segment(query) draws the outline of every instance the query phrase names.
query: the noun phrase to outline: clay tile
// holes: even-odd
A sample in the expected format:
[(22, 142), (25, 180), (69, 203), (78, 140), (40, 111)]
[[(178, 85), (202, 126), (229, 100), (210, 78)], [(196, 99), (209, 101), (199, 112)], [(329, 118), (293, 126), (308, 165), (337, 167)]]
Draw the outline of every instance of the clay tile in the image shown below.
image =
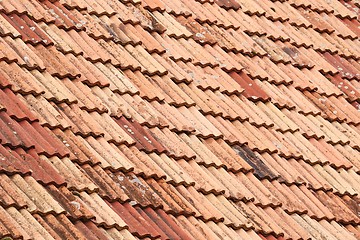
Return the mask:
[(151, 11), (156, 11), (163, 12), (165, 11), (165, 7), (164, 3), (160, 0), (143, 0), (142, 3), (142, 7), (143, 5), (144, 9)]
[(13, 151), (6, 147), (6, 148), (1, 145), (0, 146), (0, 172), (4, 172), (11, 175), (14, 174), (18, 173), (22, 175), (31, 174), (31, 171), (29, 167), (23, 163), (23, 159), (21, 159), (19, 155), (15, 153), (13, 153)]
[(81, 76), (81, 75), (77, 68), (72, 64), (70, 60), (71, 56), (64, 55), (61, 53), (53, 46), (46, 48), (43, 46), (39, 45), (34, 48), (34, 49), (42, 58), (44, 60), (44, 64), (47, 69), (52, 76), (55, 76), (61, 78), (65, 78), (67, 77), (71, 79), (74, 79)]
[(53, 156), (57, 156), (61, 158), (68, 156), (69, 156), (69, 151), (64, 143), (59, 140), (55, 135), (55, 134), (50, 131), (47, 127), (43, 127), (38, 123), (36, 122), (31, 125), (34, 130), (38, 133), (39, 138), (37, 138), (37, 142), (38, 140), (39, 142), (37, 146), (41, 147), (39, 143), (41, 143), (41, 146), (49, 147), (50, 148), (45, 148), (46, 152), (44, 152), (45, 155), (49, 157)]
[(10, 37), (3, 37), (5, 38), (1, 38), (1, 43), (5, 43), (7, 47), (3, 46), (1, 46), (5, 48), (1, 51), (5, 52), (8, 58), (7, 62), (9, 63), (13, 62), (17, 62), (19, 66), (24, 67), (25, 67), (30, 70), (32, 70), (36, 69), (40, 71), (46, 70), (45, 69), (44, 63), (39, 56), (37, 56), (33, 49), (32, 45), (29, 45), (25, 43), (20, 39), (19, 38), (13, 39)]
[(30, 110), (25, 106), (23, 102), (19, 100), (15, 94), (9, 89), (3, 89), (5, 90), (0, 90), (0, 101), (4, 106), (7, 109), (9, 116), (13, 118), (18, 121), (25, 120), (32, 122), (37, 121), (39, 121), (38, 120)]
[(37, 153), (42, 154), (49, 155), (54, 154), (55, 150), (55, 148), (50, 144), (48, 142), (49, 139), (45, 140), (43, 136), (39, 133), (35, 127), (38, 123), (35, 123), (31, 124), (26, 121), (23, 121), (19, 123), (25, 131), (31, 136), (33, 140), (36, 139), (35, 145), (34, 145), (37, 152)]
[(129, 199), (133, 205), (139, 205), (145, 207), (159, 208), (163, 205), (157, 194), (154, 195), (151, 189), (143, 179), (132, 174), (126, 174), (119, 173), (117, 174), (109, 173), (109, 175), (116, 184), (122, 188), (127, 195)]
[(342, 20), (345, 25), (353, 32), (359, 36), (360, 34), (360, 30), (359, 26), (360, 24), (359, 22), (355, 20), (344, 19)]
[[(3, 186), (7, 184), (2, 180), (3, 176), (2, 177), (1, 175), (0, 180), (2, 186), (0, 188), (0, 200), (1, 206), (8, 207), (15, 206), (13, 207), (20, 208), (27, 207), (27, 205), (25, 204), (21, 205), (17, 203), (15, 198), (16, 192), (14, 191), (10, 191), (8, 190), (12, 188), (11, 187), (5, 186)], [(0, 232), (2, 231), (4, 230), (0, 230)]]
[(87, 208), (85, 204), (65, 187), (63, 186), (58, 188), (53, 185), (48, 185), (47, 189), (54, 199), (56, 199), (66, 211), (68, 216), (69, 217), (73, 220), (80, 220), (84, 221), (93, 219), (94, 215)]
[(167, 152), (167, 149), (152, 136), (150, 132), (148, 132), (137, 122), (133, 120), (128, 120), (124, 117), (120, 117), (122, 118), (116, 120), (120, 127), (122, 127), (125, 131), (129, 132), (129, 135), (136, 141), (136, 145), (135, 145), (139, 150), (143, 150), (148, 153), (155, 152), (159, 154), (166, 152)]
[(266, 92), (261, 89), (256, 83), (256, 82), (251, 79), (246, 73), (242, 72), (240, 73), (232, 72), (228, 74), (241, 86), (241, 87), (245, 89), (244, 94), (243, 92), (244, 96), (250, 99), (257, 100), (266, 101), (270, 100), (270, 98), (266, 93)]
[(19, 239), (41, 238), (78, 239), (191, 239), (236, 239), (273, 240), (321, 238), (354, 240), (359, 234), (359, 203), (357, 182), (360, 165), (358, 160), (360, 119), (358, 115), (360, 94), (359, 56), (357, 11), (360, 6), (357, 1), (338, 1), (274, 0), (268, 1), (226, 0), (119, 0), (40, 0), (0, 1), (0, 123), (0, 230), (0, 237)]
[(5, 227), (7, 228), (1, 227), (1, 233), (4, 234), (4, 239), (8, 238), (12, 239), (15, 238), (22, 239), (26, 237), (30, 238), (29, 234), (24, 230), (25, 226), (24, 228), (19, 227), (18, 224), (16, 217), (12, 217), (12, 215), (8, 213), (11, 211), (16, 212), (20, 214), (15, 208), (11, 207), (10, 208), (6, 210), (2, 207), (0, 207), (0, 213), (2, 217), (2, 226), (7, 226)]
[(30, 150), (26, 153), (21, 149), (17, 149), (15, 150), (19, 155), (26, 163), (32, 171), (32, 175), (34, 179), (47, 185), (48, 184), (54, 184), (58, 186), (66, 185), (64, 177), (59, 174), (54, 168), (53, 166), (39, 157), (34, 150)]
[(129, 227), (129, 231), (134, 235), (142, 239), (143, 238), (148, 237), (153, 238), (157, 238), (161, 236), (151, 225), (139, 212), (142, 210), (136, 206), (136, 210), (130, 203), (121, 204), (117, 202), (113, 202), (115, 203), (111, 203), (111, 205), (124, 220), (127, 224)]
[(145, 9), (141, 7), (140, 7), (136, 9), (138, 15), (140, 15), (140, 18), (141, 24), (143, 28), (150, 32), (156, 32), (160, 34), (164, 33), (166, 31), (166, 27), (150, 12)]
[(348, 225), (345, 226), (345, 227), (349, 232), (353, 234), (353, 237), (354, 235), (356, 239), (360, 239), (360, 227), (356, 226), (358, 227), (356, 227), (350, 224)]
[(221, 7), (223, 7), (223, 8), (228, 10), (230, 9), (237, 10), (241, 9), (241, 5), (235, 0), (215, 0), (214, 2)]
[(25, 14), (20, 16), (19, 16), (15, 14), (11, 14), (13, 15), (6, 16), (7, 20), (11, 22), (12, 24), (18, 31), (22, 36), (23, 41), (27, 43), (28, 42), (34, 45), (38, 44), (42, 44), (46, 46), (55, 44), (52, 41), (40, 27), (32, 20), (26, 15)]
[(7, 36), (11, 36), (12, 38), (16, 38), (21, 37), (21, 35), (13, 25), (8, 21), (7, 16), (5, 13), (1, 12), (0, 15), (0, 22), (2, 26), (1, 29), (0, 33), (2, 37)]
[(156, 210), (156, 211), (163, 220), (165, 222), (166, 222), (169, 227), (182, 239), (186, 240), (190, 240), (191, 239), (187, 233), (182, 229), (179, 226), (175, 218), (170, 215), (165, 213), (162, 209), (158, 209), (160, 210)]
[(4, 71), (0, 69), (0, 87), (1, 89), (8, 88), (12, 86), (12, 84), (9, 79), (5, 76), (5, 73), (4, 75), (2, 71)]
[(241, 147), (237, 145), (233, 146), (233, 148), (238, 155), (248, 163), (251, 167), (255, 169), (254, 174), (257, 178), (261, 179), (265, 179), (266, 178), (271, 180), (277, 178), (277, 175), (273, 173), (269, 167), (258, 157), (256, 156), (255, 152), (254, 152), (246, 146)]
[(192, 36), (194, 40), (201, 44), (208, 44), (212, 45), (216, 44), (217, 40), (213, 35), (212, 31), (209, 29), (207, 24), (203, 24), (203, 25), (200, 24), (192, 17), (185, 18), (184, 16), (180, 16), (176, 18), (180, 23), (186, 27), (193, 35), (194, 36)]
[[(74, 221), (74, 225), (83, 235), (87, 237), (88, 240), (92, 240), (105, 239), (108, 237), (106, 236), (105, 236), (103, 231), (101, 231), (101, 228), (97, 228), (96, 226), (92, 229), (95, 231), (91, 231), (90, 228), (85, 225), (84, 222), (77, 220), (79, 221)], [(95, 225), (94, 223), (90, 221), (86, 221), (85, 223), (89, 223), (90, 224)]]
[(6, 80), (11, 82), (11, 89), (12, 89), (14, 93), (20, 93), (25, 95), (30, 94), (37, 96), (45, 92), (44, 90), (45, 90), (43, 86), (41, 86), (38, 82), (33, 80), (33, 77), (30, 72), (26, 71), (19, 67), (16, 63), (8, 64), (3, 61), (1, 62), (0, 63), (0, 72)]
[(179, 239), (183, 239), (167, 224), (171, 224), (172, 219), (170, 218), (166, 219), (162, 219), (157, 212), (156, 212), (150, 208), (147, 208), (143, 210), (155, 224), (165, 233), (167, 238)]
[(68, 30), (73, 29), (77, 30), (84, 29), (84, 26), (82, 25), (81, 20), (76, 18), (74, 14), (58, 2), (52, 3), (49, 1), (44, 1), (43, 4), (51, 11), (47, 11), (55, 18), (55, 24), (60, 28), (62, 28)]
[(0, 112), (0, 124), (2, 125), (0, 128), (0, 133), (2, 136), (2, 144), (3, 144), (10, 147), (15, 148), (18, 146), (24, 147), (26, 149), (34, 148), (34, 143), (30, 140), (31, 138), (28, 134), (19, 124), (19, 123), (10, 118), (8, 114), (5, 112)]
[[(160, 233), (160, 240), (161, 238), (165, 239), (167, 238), (166, 234), (160, 226), (150, 218), (144, 210), (138, 207), (135, 207), (135, 208), (141, 216), (151, 227), (150, 231), (156, 231), (159, 235)], [(146, 239), (150, 239), (148, 238), (143, 238)]]

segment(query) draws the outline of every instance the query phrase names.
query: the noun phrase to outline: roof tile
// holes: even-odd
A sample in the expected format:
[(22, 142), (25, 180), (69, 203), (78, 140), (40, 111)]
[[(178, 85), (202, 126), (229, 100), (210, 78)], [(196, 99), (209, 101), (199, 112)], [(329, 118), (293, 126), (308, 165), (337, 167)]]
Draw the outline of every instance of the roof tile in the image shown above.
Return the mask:
[(49, 37), (41, 30), (38, 25), (25, 14), (23, 16), (19, 16), (15, 14), (8, 15), (2, 14), (3, 17), (12, 24), (13, 27), (21, 34), (22, 38), (22, 39), (25, 43), (29, 43), (35, 45), (40, 43), (46, 46), (53, 44), (53, 43)]
[(257, 85), (254, 81), (250, 79), (248, 75), (243, 72), (242, 71), (239, 75), (235, 72), (228, 73), (241, 87), (245, 89), (244, 93), (244, 97), (245, 96), (251, 99), (258, 100), (266, 101), (269, 100), (269, 96), (260, 88)]
[(126, 131), (127, 131), (131, 134), (130, 136), (136, 141), (136, 145), (135, 145), (139, 150), (143, 150), (148, 153), (155, 152), (158, 154), (160, 154), (168, 151), (164, 148), (161, 143), (157, 142), (157, 141), (151, 134), (151, 133), (141, 126), (138, 122), (121, 117), (115, 121), (119, 124), (120, 128), (121, 127)]
[(7, 16), (6, 14), (2, 12), (0, 15), (1, 29), (1, 31), (0, 32), (2, 37), (6, 36), (10, 36), (13, 38), (21, 37), (21, 33), (7, 20)]
[(92, 211), (95, 216), (96, 217), (94, 221), (96, 225), (104, 226), (104, 228), (110, 228), (114, 227), (120, 231), (124, 229), (128, 229), (128, 226), (126, 224), (118, 214), (111, 209), (103, 199), (96, 193), (87, 194), (86, 192), (81, 192), (80, 194), (81, 198), (88, 208)]
[(241, 8), (241, 5), (235, 0), (216, 0), (215, 3), (224, 8), (228, 10), (228, 9), (232, 9), (237, 10)]
[(18, 121), (26, 120), (30, 122), (34, 122), (39, 120), (34, 116), (34, 115), (21, 100), (19, 100), (15, 94), (10, 90), (8, 89), (3, 89), (5, 90), (0, 90), (0, 96), (1, 102), (10, 117), (11, 117)]

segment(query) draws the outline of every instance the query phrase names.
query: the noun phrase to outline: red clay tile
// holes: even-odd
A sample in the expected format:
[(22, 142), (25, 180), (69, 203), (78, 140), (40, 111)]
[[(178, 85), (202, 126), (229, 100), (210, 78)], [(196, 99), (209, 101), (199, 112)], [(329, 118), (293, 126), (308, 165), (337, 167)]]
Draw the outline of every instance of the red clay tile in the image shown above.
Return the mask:
[(142, 3), (144, 7), (144, 9), (146, 9), (152, 11), (157, 11), (161, 12), (165, 11), (165, 7), (164, 3), (160, 0), (154, 1), (149, 1), (147, 0), (143, 2)]
[(271, 99), (270, 98), (262, 89), (258, 87), (256, 83), (252, 80), (249, 77), (246, 73), (242, 72), (239, 74), (235, 72), (228, 73), (241, 87), (245, 89), (244, 94), (245, 97), (255, 100), (267, 101)]
[[(77, 78), (81, 75), (78, 71), (71, 63), (66, 56), (63, 55), (54, 48), (56, 47), (45, 48), (39, 45), (40, 46), (35, 47), (35, 48), (44, 61), (45, 66), (50, 73), (54, 76), (61, 78), (63, 78), (67, 77), (71, 79)], [(62, 72), (59, 71), (62, 69)]]
[(140, 238), (150, 237), (151, 238), (155, 238), (160, 237), (160, 234), (154, 229), (146, 221), (131, 205), (127, 203), (123, 204), (117, 203), (119, 202), (116, 202), (112, 203), (106, 203), (108, 204), (120, 215), (125, 218), (125, 221), (129, 227), (129, 231), (133, 233), (133, 235), (134, 235)]
[(243, 11), (247, 14), (251, 16), (255, 15), (257, 16), (261, 16), (265, 15), (265, 11), (255, 2), (248, 2), (244, 0), (237, 0), (241, 5)]
[(78, 30), (83, 29), (83, 27), (80, 20), (83, 20), (81, 19), (77, 19), (74, 14), (58, 2), (52, 3), (49, 1), (44, 1), (43, 3), (46, 7), (50, 13), (55, 19), (55, 24), (60, 28), (62, 28), (68, 30), (73, 29)]
[(192, 35), (192, 33), (187, 30), (186, 27), (179, 23), (174, 17), (169, 14), (165, 12), (163, 13), (153, 12), (153, 14), (166, 29), (167, 35), (176, 39), (183, 38), (187, 39), (191, 37)]
[(164, 222), (166, 222), (171, 229), (182, 239), (191, 239), (186, 231), (185, 231), (179, 227), (177, 222), (175, 218), (170, 215), (166, 214), (163, 210), (159, 209), (157, 212)]
[(64, 144), (59, 141), (60, 140), (56, 138), (51, 131), (44, 127), (43, 127), (37, 122), (30, 124), (25, 121), (23, 121), (19, 124), (22, 124), (23, 129), (29, 134), (30, 134), (33, 139), (36, 139), (36, 142), (35, 149), (38, 153), (43, 154), (47, 156), (52, 156), (57, 155), (55, 156), (63, 157), (68, 155), (68, 151)]
[(86, 239), (86, 238), (70, 221), (67, 217), (62, 214), (58, 216), (49, 215), (41, 217), (40, 215), (35, 215), (35, 218), (43, 225), (45, 229), (51, 233), (53, 237), (68, 238), (75, 237), (78, 239)]
[(8, 21), (4, 15), (6, 14), (2, 13), (0, 15), (0, 21), (2, 26), (1, 29), (1, 36), (11, 36), (12, 38), (16, 38), (21, 37), (21, 35), (13, 25), (9, 22)]
[(13, 87), (12, 86), (12, 85), (9, 81), (5, 76), (6, 75), (2, 73), (2, 70), (0, 73), (0, 86), (2, 89), (7, 88)]
[(17, 62), (19, 66), (24, 67), (25, 67), (30, 70), (36, 69), (42, 72), (45, 68), (44, 63), (41, 59), (41, 57), (37, 56), (34, 50), (33, 49), (32, 45), (26, 44), (18, 38), (14, 39), (13, 39), (9, 37), (6, 37), (1, 39), (1, 43), (2, 42), (7, 45), (3, 50), (4, 51), (8, 51), (6, 52), (9, 57), (7, 61), (8, 62), (13, 62), (13, 61)]
[(38, 156), (34, 151), (35, 150), (31, 150), (26, 153), (24, 150), (20, 149), (16, 149), (15, 151), (19, 158), (22, 158), (26, 165), (30, 168), (32, 172), (32, 176), (38, 181), (43, 183), (44, 184), (54, 184), (57, 186), (66, 185), (65, 180), (53, 167)]
[(359, 24), (356, 20), (342, 19), (342, 22), (353, 32), (358, 35), (359, 35), (360, 32), (358, 27), (359, 25)]
[(140, 7), (137, 9), (135, 8), (137, 18), (140, 20), (140, 23), (144, 29), (150, 32), (156, 32), (160, 34), (165, 32), (166, 31), (166, 27), (150, 12), (145, 9), (141, 7)]
[(51, 39), (47, 36), (37, 24), (26, 15), (25, 14), (20, 16), (19, 16), (15, 14), (8, 15), (2, 14), (3, 17), (11, 23), (14, 27), (22, 36), (23, 41), (35, 45), (40, 43), (46, 46), (52, 45), (54, 44)]
[(168, 151), (163, 147), (161, 143), (160, 143), (148, 132), (143, 128), (140, 124), (133, 120), (127, 120), (126, 118), (122, 117), (116, 120), (116, 121), (124, 130), (129, 132), (132, 135), (130, 135), (137, 143), (135, 146), (140, 150), (144, 150), (148, 153), (155, 152), (158, 154), (160, 154)]
[(19, 13), (17, 14), (25, 13), (27, 10), (25, 6), (22, 5), (24, 4), (18, 3), (10, 3), (4, 2), (6, 3), (2, 3), (1, 10), (7, 13)]
[(241, 5), (235, 0), (216, 0), (215, 3), (224, 8), (228, 10), (229, 9), (237, 10), (241, 9)]
[(34, 144), (32, 143), (31, 142), (31, 138), (28, 134), (19, 124), (19, 123), (10, 118), (8, 114), (5, 112), (0, 112), (0, 118), (1, 130), (0, 132), (2, 136), (1, 141), (4, 146), (9, 146), (7, 147), (15, 148), (20, 146), (25, 148), (26, 149), (34, 148)]
[[(29, 234), (22, 228), (18, 226), (17, 225), (17, 219), (15, 219), (9, 214), (9, 210), (6, 211), (5, 209), (1, 207), (0, 209), (1, 213), (4, 217), (3, 218), (3, 225), (7, 227), (6, 228), (2, 227), (1, 230), (1, 231), (4, 235), (4, 237), (18, 238), (22, 238), (26, 237), (30, 238)], [(10, 207), (10, 211), (14, 211), (14, 209)]]
[(103, 238), (107, 238), (101, 230), (101, 228), (97, 228), (93, 222), (89, 221), (88, 220), (87, 224), (92, 226), (93, 227), (89, 227), (85, 225), (82, 221), (76, 221), (75, 223), (74, 221), (74, 226), (86, 236), (90, 240), (94, 240)]
[(38, 120), (30, 110), (25, 106), (23, 102), (19, 101), (19, 100), (15, 94), (9, 89), (3, 89), (5, 90), (0, 90), (0, 100), (3, 105), (6, 109), (9, 116), (17, 120), (17, 121), (26, 120), (32, 122), (36, 121)]
[(29, 174), (32, 172), (28, 166), (23, 164), (23, 159), (21, 159), (19, 155), (15, 153), (9, 148), (2, 145), (0, 147), (0, 151), (1, 159), (3, 159), (1, 162), (1, 172), (7, 173), (11, 175), (12, 174), (19, 173), (24, 175)]
[(168, 215), (161, 210), (157, 210), (156, 213), (154, 210), (146, 208), (144, 211), (154, 223), (156, 223), (166, 235), (167, 236), (165, 237), (177, 239), (175, 238), (184, 239), (190, 239), (188, 235), (180, 228), (179, 228), (174, 220)]
[(67, 212), (68, 217), (75, 221), (80, 219), (85, 220), (90, 220), (94, 218), (94, 216), (86, 207), (84, 203), (65, 187), (63, 186), (58, 188), (52, 185), (48, 185), (47, 189), (52, 196), (56, 199)]
[(188, 29), (193, 35), (193, 39), (199, 43), (203, 45), (203, 44), (207, 44), (214, 45), (217, 41), (212, 34), (208, 26), (200, 25), (194, 18), (190, 17), (186, 18), (184, 16), (181, 16), (177, 17), (177, 21), (178, 21)]
[(326, 203), (326, 205), (328, 209), (328, 211), (331, 211), (333, 215), (334, 214), (336, 221), (337, 221), (345, 223), (349, 223), (358, 224), (358, 223), (360, 219), (352, 214), (354, 214), (354, 209), (348, 208), (352, 205), (356, 205), (355, 201), (351, 200), (349, 200), (349, 197), (342, 197), (348, 199), (348, 202), (344, 201), (343, 199), (338, 196), (337, 196), (332, 193), (328, 193), (326, 194), (320, 191), (313, 192), (321, 202)]
[(346, 60), (338, 56), (333, 56), (327, 53), (324, 53), (323, 57), (341, 73), (342, 77), (349, 79), (357, 78), (356, 71)]

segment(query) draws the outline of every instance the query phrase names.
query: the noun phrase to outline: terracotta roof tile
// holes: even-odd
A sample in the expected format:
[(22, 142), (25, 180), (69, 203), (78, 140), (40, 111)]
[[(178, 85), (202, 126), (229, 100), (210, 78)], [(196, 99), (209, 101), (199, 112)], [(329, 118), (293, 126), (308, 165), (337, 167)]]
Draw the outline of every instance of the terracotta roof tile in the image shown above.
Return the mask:
[(6, 12), (10, 13), (14, 12), (19, 13), (23, 13), (27, 11), (27, 10), (23, 4), (18, 2), (16, 3), (5, 2), (1, 4), (1, 8), (2, 12)]
[(81, 198), (87, 207), (92, 210), (92, 211), (95, 216), (96, 217), (94, 221), (97, 225), (104, 226), (104, 228), (109, 228), (113, 227), (119, 230), (128, 229), (128, 227), (126, 224), (119, 215), (113, 211), (99, 195), (95, 193), (88, 194), (84, 192), (81, 192), (80, 195)]
[(265, 11), (256, 3), (252, 3), (244, 1), (245, 0), (240, 0), (239, 2), (241, 6), (243, 11), (248, 14), (251, 15), (265, 15)]
[(140, 124), (132, 120), (128, 120), (123, 117), (119, 118), (121, 119), (116, 120), (116, 121), (124, 130), (129, 132), (131, 137), (136, 141), (136, 145), (139, 150), (143, 150), (148, 153), (155, 152), (158, 154), (160, 154), (168, 151), (162, 146), (162, 145), (153, 138), (150, 132), (149, 132), (144, 128), (142, 128)]
[(3, 89), (5, 90), (0, 90), (0, 94), (1, 102), (8, 115), (18, 121), (26, 120), (30, 122), (34, 122), (39, 120), (34, 116), (34, 115), (26, 106), (22, 101), (18, 99), (16, 95), (9, 89)]
[(48, 45), (53, 44), (53, 43), (49, 37), (39, 28), (39, 26), (26, 15), (21, 16), (21, 17), (15, 14), (8, 15), (2, 14), (2, 15), (21, 35), (24, 42), (33, 44), (35, 45), (41, 43), (47, 46)]
[(176, 220), (170, 216), (172, 215), (167, 215), (162, 211), (161, 210), (157, 211), (156, 212), (151, 209), (145, 209), (144, 211), (151, 220), (158, 225), (167, 237), (171, 239), (172, 238), (189, 239), (189, 235), (183, 230), (177, 226), (177, 221), (173, 221)]
[(7, 16), (6, 14), (2, 12), (0, 15), (0, 20), (2, 25), (1, 30), (1, 36), (10, 36), (14, 38), (21, 37), (21, 33), (8, 21)]

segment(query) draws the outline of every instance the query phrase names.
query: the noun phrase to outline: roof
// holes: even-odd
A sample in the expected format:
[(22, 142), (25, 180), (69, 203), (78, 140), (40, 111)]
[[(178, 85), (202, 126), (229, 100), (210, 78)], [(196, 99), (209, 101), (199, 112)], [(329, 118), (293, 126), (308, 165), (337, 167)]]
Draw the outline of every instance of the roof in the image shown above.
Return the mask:
[(360, 239), (360, 112), (360, 87), (359, 0), (353, 0), (258, 0), (58, 0), (1, 0), (0, 8), (0, 239), (244, 239), (248, 240), (319, 239)]

